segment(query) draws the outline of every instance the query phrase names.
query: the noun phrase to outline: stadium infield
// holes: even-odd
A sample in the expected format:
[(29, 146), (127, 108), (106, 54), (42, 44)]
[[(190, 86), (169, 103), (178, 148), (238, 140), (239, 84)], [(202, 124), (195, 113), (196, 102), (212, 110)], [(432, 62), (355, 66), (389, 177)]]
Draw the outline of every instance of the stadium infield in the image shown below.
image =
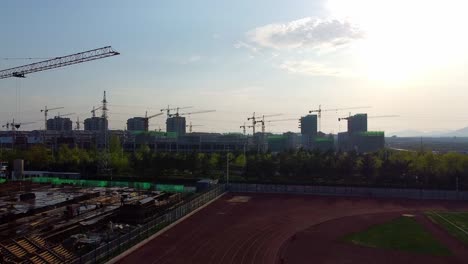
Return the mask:
[[(423, 211), (434, 210), (440, 211), (461, 210), (468, 210), (468, 203), (449, 201), (427, 201), (400, 199), (384, 199), (345, 197), (330, 197), (305, 195), (235, 193), (229, 193), (122, 258), (117, 263), (236, 263), (357, 263), (461, 263), (468, 258), (468, 248), (422, 215)], [(400, 216), (404, 214), (414, 214), (419, 222), (426, 228), (454, 254), (450, 256), (433, 256), (415, 253), (364, 247), (343, 242), (341, 238), (350, 233), (359, 231), (371, 226)]]

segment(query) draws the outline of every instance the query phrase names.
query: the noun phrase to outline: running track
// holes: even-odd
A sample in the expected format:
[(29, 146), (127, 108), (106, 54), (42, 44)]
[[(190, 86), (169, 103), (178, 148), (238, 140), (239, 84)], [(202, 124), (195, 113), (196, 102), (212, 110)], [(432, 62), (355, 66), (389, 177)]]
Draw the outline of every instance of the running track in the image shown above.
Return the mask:
[[(160, 264), (179, 263), (194, 263), (213, 264), (217, 263), (236, 264), (280, 263), (280, 253), (285, 245), (300, 232), (324, 222), (349, 216), (357, 216), (361, 215), (392, 212), (396, 213), (419, 212), (425, 210), (441, 210), (468, 209), (468, 204), (460, 202), (432, 201), (423, 201), (399, 199), (376, 199), (341, 197), (329, 197), (305, 195), (249, 194), (226, 194), (216, 201), (118, 261), (118, 263), (156, 263)], [(248, 196), (252, 198), (246, 203), (235, 203), (227, 201), (234, 196)]]

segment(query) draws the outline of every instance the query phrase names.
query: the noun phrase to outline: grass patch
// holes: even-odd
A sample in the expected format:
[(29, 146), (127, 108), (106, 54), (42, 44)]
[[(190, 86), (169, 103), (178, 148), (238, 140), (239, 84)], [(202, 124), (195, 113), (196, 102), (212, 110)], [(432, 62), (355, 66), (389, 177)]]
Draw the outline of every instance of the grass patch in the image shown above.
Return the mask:
[(441, 226), (449, 233), (460, 240), (464, 243), (468, 245), (468, 212), (426, 212), (426, 215), (434, 222)]
[(451, 252), (438, 241), (413, 218), (403, 216), (382, 224), (373, 226), (363, 232), (355, 233), (345, 236), (344, 240), (355, 244), (369, 247), (391, 249), (419, 253), (443, 256), (451, 255)]

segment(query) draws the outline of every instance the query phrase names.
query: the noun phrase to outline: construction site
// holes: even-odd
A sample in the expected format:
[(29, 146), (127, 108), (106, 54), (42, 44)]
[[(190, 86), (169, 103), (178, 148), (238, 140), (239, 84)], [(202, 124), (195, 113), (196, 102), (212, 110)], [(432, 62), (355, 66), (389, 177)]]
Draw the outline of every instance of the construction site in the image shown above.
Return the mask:
[[(137, 227), (159, 217), (165, 213), (196, 197), (198, 188), (199, 193), (211, 187), (211, 183), (203, 183), (196, 186), (172, 185), (156, 185), (140, 183), (130, 183), (130, 187), (84, 187), (93, 185), (97, 186), (101, 184), (90, 182), (82, 186), (69, 184), (66, 180), (59, 180), (52, 183), (40, 183), (29, 181), (12, 181), (0, 185), (0, 247), (1, 263), (68, 263), (72, 262), (81, 255), (85, 254), (103, 243), (106, 243), (133, 230)], [(121, 183), (115, 183), (108, 186), (125, 185)]]
[[(145, 182), (98, 180), (81, 179), (80, 173), (35, 171), (25, 172), (22, 163), (17, 166), (15, 159), (14, 172), (9, 178), (6, 172), (8, 165), (2, 163), (0, 191), (0, 263), (76, 263), (93, 262), (89, 252), (93, 252), (96, 261), (96, 250), (106, 244), (106, 252), (113, 252), (122, 246), (125, 236), (135, 242), (144, 235), (153, 233), (212, 199), (223, 190), (216, 188), (216, 182), (208, 180), (188, 184), (168, 185)], [(239, 121), (239, 130), (232, 133), (209, 133), (195, 131), (200, 124), (194, 124), (186, 119), (191, 116), (213, 113), (215, 109), (197, 109), (193, 106), (170, 106), (142, 115), (128, 118), (125, 129), (109, 129), (110, 106), (107, 93), (103, 91), (101, 105), (90, 105), (88, 115), (80, 121), (80, 116), (59, 105), (47, 106), (37, 110), (37, 114), (41, 113), (43, 121), (22, 122), (13, 119), (2, 125), (5, 130), (0, 132), (0, 150), (26, 150), (38, 145), (45, 146), (48, 150), (56, 151), (63, 145), (73, 148), (108, 150), (111, 138), (118, 138), (123, 151), (133, 153), (142, 146), (146, 146), (153, 152), (211, 153), (216, 152), (278, 152), (297, 149), (318, 149), (323, 151), (350, 150), (361, 152), (374, 151), (384, 147), (384, 132), (367, 131), (367, 114), (358, 114), (340, 118), (337, 122), (347, 121), (348, 131), (340, 134), (324, 133), (321, 125), (322, 113), (369, 108), (365, 106), (328, 109), (317, 108), (302, 116), (283, 118), (281, 113), (271, 114), (259, 114), (255, 112)], [(0, 71), (0, 79), (11, 78), (23, 78), (32, 73), (119, 55), (121, 54), (109, 46)], [(280, 122), (294, 122), (293, 130), (299, 128), (300, 132), (286, 132), (282, 134), (268, 133), (267, 127)], [(165, 129), (151, 129), (151, 119), (166, 115)], [(27, 130), (29, 124), (43, 123), (42, 129)], [(373, 118), (393, 116), (369, 116)], [(109, 245), (116, 245), (110, 251)], [(71, 120), (76, 115), (76, 121)]]
[[(15, 148), (26, 149), (34, 145), (39, 144), (55, 149), (64, 144), (72, 147), (105, 149), (111, 136), (117, 136), (120, 140), (125, 151), (133, 152), (142, 145), (148, 145), (152, 151), (167, 152), (208, 152), (247, 151), (277, 152), (301, 148), (305, 149), (338, 150), (346, 151), (353, 150), (360, 152), (374, 151), (384, 147), (385, 142), (383, 131), (368, 132), (367, 127), (367, 118), (398, 117), (393, 115), (381, 116), (368, 116), (364, 113), (337, 119), (348, 122), (348, 131), (336, 134), (330, 133), (324, 133), (321, 124), (322, 114), (369, 108), (369, 106), (323, 109), (319, 107), (302, 116), (283, 118), (281, 113), (260, 115), (254, 112), (251, 116), (245, 117), (245, 122), (240, 121), (239, 131), (228, 133), (199, 132), (195, 130), (204, 124), (194, 124), (186, 119), (194, 115), (207, 114), (217, 111), (213, 109), (192, 110), (193, 106), (169, 106), (152, 113), (146, 111), (144, 115), (127, 118), (125, 129), (109, 129), (109, 103), (105, 90), (100, 105), (89, 106), (89, 117), (84, 117), (74, 113), (59, 113), (66, 111), (64, 106), (45, 107), (37, 111), (43, 114), (43, 129), (27, 130), (28, 126), (41, 122), (36, 121), (28, 122), (23, 122), (13, 119), (2, 125), (5, 130), (0, 132), (0, 147), (4, 149), (11, 149)], [(109, 46), (12, 68), (0, 71), (0, 79), (11, 78), (25, 78), (27, 74), (110, 57), (121, 54)], [(290, 130), (282, 134), (274, 134), (267, 132), (266, 127), (282, 122), (288, 122), (295, 125)], [(151, 119), (166, 115), (165, 129), (151, 129)], [(290, 132), (299, 128), (301, 132)], [(72, 120), (75, 115), (76, 121)]]

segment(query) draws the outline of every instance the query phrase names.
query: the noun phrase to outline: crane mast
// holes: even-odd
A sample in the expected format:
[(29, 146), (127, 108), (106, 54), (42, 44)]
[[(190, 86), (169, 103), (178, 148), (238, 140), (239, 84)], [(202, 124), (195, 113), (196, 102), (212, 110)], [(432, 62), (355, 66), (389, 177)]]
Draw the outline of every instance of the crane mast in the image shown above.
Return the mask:
[(246, 133), (246, 123), (244, 122), (245, 123), (241, 126), (239, 127), (243, 129), (243, 134), (245, 137)]
[(47, 120), (48, 112), (54, 110), (62, 109), (65, 107), (57, 107), (48, 109), (46, 105), (43, 110), (42, 108), (41, 110), (39, 111), (44, 112), (44, 130), (47, 130)]

